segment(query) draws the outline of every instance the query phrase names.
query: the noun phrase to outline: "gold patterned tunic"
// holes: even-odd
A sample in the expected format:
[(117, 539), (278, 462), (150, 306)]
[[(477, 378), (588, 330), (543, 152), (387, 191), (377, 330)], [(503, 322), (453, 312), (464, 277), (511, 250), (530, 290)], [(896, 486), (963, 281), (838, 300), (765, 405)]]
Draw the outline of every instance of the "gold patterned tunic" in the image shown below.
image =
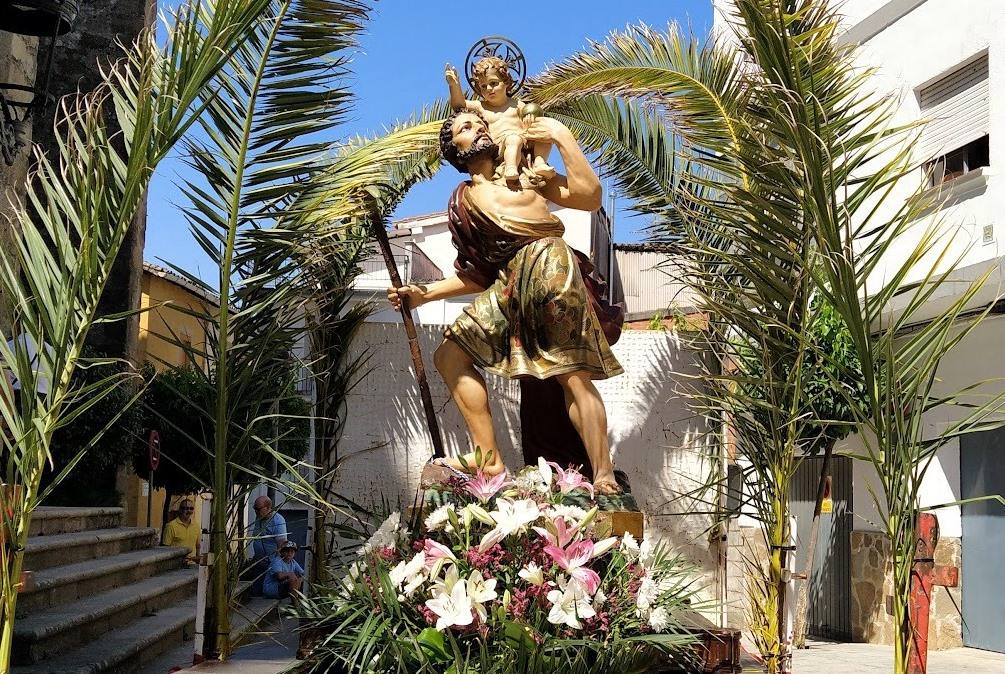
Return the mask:
[[(531, 377), (542, 379), (577, 371), (588, 372), (593, 379), (606, 379), (624, 371), (611, 351), (604, 327), (615, 338), (620, 331), (621, 315), (618, 308), (612, 308), (600, 301), (597, 282), (587, 275), (592, 265), (561, 238), (565, 229), (557, 215), (538, 222), (479, 210), (468, 193), (469, 183), (462, 183), (452, 195), (449, 212), (450, 226), (458, 256), (454, 266), (458, 273), (486, 288), (444, 333), (465, 350), (479, 367), (506, 377)], [(612, 326), (602, 325), (598, 309)]]

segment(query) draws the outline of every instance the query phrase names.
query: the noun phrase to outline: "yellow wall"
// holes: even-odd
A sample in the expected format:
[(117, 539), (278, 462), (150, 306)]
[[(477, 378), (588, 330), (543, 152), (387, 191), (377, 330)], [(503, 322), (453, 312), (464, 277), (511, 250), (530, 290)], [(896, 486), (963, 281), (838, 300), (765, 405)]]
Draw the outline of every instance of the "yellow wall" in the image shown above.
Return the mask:
[(171, 366), (187, 364), (187, 357), (184, 349), (174, 343), (175, 340), (188, 343), (199, 349), (204, 348), (205, 336), (204, 330), (196, 318), (163, 304), (168, 301), (177, 306), (205, 311), (209, 306), (206, 300), (178, 284), (144, 270), (141, 291), (141, 307), (145, 311), (140, 315), (139, 352), (141, 358), (152, 363), (160, 371)]
[[(201, 351), (204, 347), (206, 333), (198, 320), (190, 315), (163, 304), (168, 301), (177, 306), (203, 311), (214, 308), (207, 300), (180, 284), (160, 276), (148, 269), (144, 269), (141, 290), (141, 307), (138, 350), (140, 360), (149, 362), (159, 371), (186, 364), (189, 359), (183, 348), (174, 343), (175, 340), (189, 343)], [(162, 489), (154, 490), (150, 522), (147, 521), (148, 498), (145, 480), (139, 479), (128, 467), (119, 474), (119, 489), (123, 494), (125, 512), (124, 524), (128, 526), (151, 526), (159, 529), (163, 526), (162, 515), (165, 493)], [(195, 521), (199, 523), (203, 500), (197, 496), (191, 498), (196, 506)], [(177, 509), (178, 504), (185, 496), (172, 497), (171, 510)]]

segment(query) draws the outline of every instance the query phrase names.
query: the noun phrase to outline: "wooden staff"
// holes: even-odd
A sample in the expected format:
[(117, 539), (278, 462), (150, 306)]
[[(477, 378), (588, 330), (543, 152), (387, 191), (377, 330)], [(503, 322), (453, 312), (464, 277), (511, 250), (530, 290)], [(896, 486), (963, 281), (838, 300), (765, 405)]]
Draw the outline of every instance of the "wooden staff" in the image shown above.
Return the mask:
[[(400, 311), (404, 324), (414, 369), (426, 418), (427, 426), (432, 442), (435, 458), (445, 457), (442, 441), (426, 375), (414, 321), (409, 307), (407, 298), (401, 297)], [(381, 222), (373, 222), (374, 234), (379, 246), (390, 276), (391, 282), (395, 288), (401, 288), (403, 284), (394, 260), (386, 230)]]

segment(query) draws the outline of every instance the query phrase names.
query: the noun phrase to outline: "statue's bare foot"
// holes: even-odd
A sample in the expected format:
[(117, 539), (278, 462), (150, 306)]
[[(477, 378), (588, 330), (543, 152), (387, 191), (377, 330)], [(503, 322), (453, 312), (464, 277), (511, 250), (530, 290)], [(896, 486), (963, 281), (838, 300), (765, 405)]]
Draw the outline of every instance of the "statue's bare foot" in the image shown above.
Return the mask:
[(537, 176), (543, 180), (549, 180), (555, 177), (557, 173), (555, 168), (545, 162), (543, 158), (537, 157), (533, 164), (533, 171)]
[(616, 480), (612, 470), (597, 474), (594, 479), (593, 484), (596, 495), (612, 496), (621, 494), (622, 490)]
[(503, 173), (504, 177), (507, 182), (514, 182), (519, 181), (520, 174), (518, 169), (516, 166), (506, 165)]
[[(475, 452), (470, 452), (459, 458), (452, 457), (448, 457), (442, 460), (442, 462), (455, 470), (473, 475), (479, 470), (479, 466)], [(497, 453), (492, 456), (481, 455), (483, 463), (480, 468), (483, 473), (488, 476), (495, 476), (507, 470), (501, 458)]]

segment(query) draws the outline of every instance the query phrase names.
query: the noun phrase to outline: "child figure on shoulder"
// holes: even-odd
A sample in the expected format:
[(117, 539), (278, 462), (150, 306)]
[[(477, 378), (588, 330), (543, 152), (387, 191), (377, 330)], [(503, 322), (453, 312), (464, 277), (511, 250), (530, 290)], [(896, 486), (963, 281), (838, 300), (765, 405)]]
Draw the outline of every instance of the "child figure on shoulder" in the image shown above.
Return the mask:
[[(518, 182), (523, 168), (530, 184), (537, 186), (556, 175), (555, 169), (546, 162), (551, 144), (535, 141), (528, 141), (525, 137), (525, 129), (534, 122), (540, 113), (540, 107), (511, 97), (509, 91), (514, 83), (506, 62), (499, 57), (491, 56), (480, 59), (473, 65), (473, 77), (476, 87), (476, 93), (482, 100), (465, 100), (456, 70), (448, 63), (445, 69), (445, 77), (448, 84), (451, 107), (455, 110), (467, 109), (482, 114), (489, 126), (489, 132), (494, 143), (499, 147), (502, 175), (508, 183)], [(523, 161), (526, 145), (530, 145), (531, 162), (528, 167)]]

